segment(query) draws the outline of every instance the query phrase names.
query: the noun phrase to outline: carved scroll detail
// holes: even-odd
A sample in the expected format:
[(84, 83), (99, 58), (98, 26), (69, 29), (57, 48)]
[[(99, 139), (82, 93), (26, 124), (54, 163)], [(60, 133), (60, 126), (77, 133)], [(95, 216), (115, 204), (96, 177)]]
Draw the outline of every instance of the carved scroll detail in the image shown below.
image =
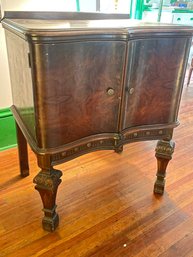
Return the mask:
[(156, 157), (163, 157), (169, 159), (173, 158), (172, 157), (172, 155), (174, 151), (175, 143), (171, 140), (172, 141), (167, 141), (161, 140), (163, 141), (158, 141), (155, 151), (156, 151)]
[(34, 183), (37, 184), (37, 187), (40, 188), (54, 191), (57, 186), (61, 183), (61, 181), (60, 177), (62, 176), (62, 172), (59, 170), (52, 169), (50, 172), (45, 171), (41, 171), (34, 179)]

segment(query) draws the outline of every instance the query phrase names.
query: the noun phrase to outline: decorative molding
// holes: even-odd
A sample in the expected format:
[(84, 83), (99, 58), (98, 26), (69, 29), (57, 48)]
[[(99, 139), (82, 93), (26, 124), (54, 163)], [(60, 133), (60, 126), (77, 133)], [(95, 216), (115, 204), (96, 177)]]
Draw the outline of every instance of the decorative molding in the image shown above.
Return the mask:
[(43, 171), (45, 170), (40, 171), (36, 177), (35, 177), (33, 181), (36, 185), (37, 184), (35, 188), (38, 189), (43, 189), (53, 191), (56, 189), (61, 182), (61, 181), (60, 177), (62, 176), (62, 172), (59, 170), (52, 169), (51, 171)]
[(158, 141), (155, 151), (156, 151), (156, 157), (159, 157), (167, 159), (171, 159), (172, 157), (173, 151), (174, 153), (175, 144), (172, 140), (168, 141), (161, 140), (163, 141)]
[(122, 146), (130, 141), (147, 140), (167, 138), (168, 140), (172, 138), (172, 135), (173, 129), (150, 129), (144, 130), (146, 129), (140, 130), (141, 129), (133, 131), (128, 131), (123, 134), (121, 133), (116, 135), (111, 138), (105, 139), (97, 139), (94, 141), (83, 143), (77, 146), (72, 147), (64, 151), (61, 151), (57, 153), (53, 154), (51, 154), (51, 163), (53, 164), (65, 161), (66, 160), (72, 159), (85, 153), (97, 150), (109, 149), (113, 149), (117, 152), (122, 152)]
[(16, 146), (17, 144), (16, 136), (15, 123), (13, 116), (9, 108), (3, 108), (5, 109), (0, 109), (0, 151), (2, 151)]
[(2, 108), (4, 109), (0, 109), (0, 118), (3, 118), (7, 117), (12, 116), (12, 114), (9, 108)]
[(104, 149), (105, 147), (109, 147), (112, 149), (114, 148), (117, 138), (113, 137), (115, 138), (107, 139), (102, 139), (86, 143), (79, 146), (74, 147), (62, 152), (51, 155), (51, 158), (52, 162), (59, 161), (59, 160), (63, 160), (71, 156), (78, 155), (76, 154), (80, 155), (86, 151), (92, 151), (95, 149)]
[(133, 132), (126, 132), (123, 137), (124, 137), (124, 140), (141, 140), (151, 138), (155, 137), (155, 139), (167, 137), (168, 139), (168, 140), (172, 138), (172, 135), (173, 129), (145, 129), (140, 131), (140, 130)]
[(55, 165), (63, 162), (63, 161), (72, 159), (85, 153), (91, 152), (95, 150), (104, 149), (108, 149), (112, 150), (124, 144), (131, 142), (142, 140), (149, 140), (166, 139), (170, 140), (172, 137), (173, 129), (179, 125), (179, 121), (173, 122), (175, 123), (157, 125), (133, 127), (123, 131), (122, 133), (105, 133), (97, 134), (83, 138), (65, 145), (59, 147), (53, 148), (41, 148), (37, 147), (35, 139), (32, 136), (25, 128), (23, 121), (18, 113), (16, 108), (12, 105), (11, 109), (17, 122), (30, 145), (33, 151), (39, 154), (51, 154), (51, 162)]

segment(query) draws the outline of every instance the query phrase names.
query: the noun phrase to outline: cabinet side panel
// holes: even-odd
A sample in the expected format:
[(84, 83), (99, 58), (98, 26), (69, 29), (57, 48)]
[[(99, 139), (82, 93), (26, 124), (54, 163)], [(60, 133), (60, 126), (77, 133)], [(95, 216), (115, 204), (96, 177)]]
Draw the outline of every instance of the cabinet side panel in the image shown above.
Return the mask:
[(38, 44), (34, 45), (34, 52), (35, 60), (33, 60), (34, 66), (34, 75), (36, 79), (36, 90), (39, 132), (41, 131), (39, 147), (47, 148), (60, 146), (80, 139), (89, 136), (102, 133), (113, 133), (118, 131), (119, 114), (120, 108), (122, 87), (123, 65), (124, 67), (126, 43), (122, 42), (93, 42), (82, 42), (50, 44)]
[(190, 40), (189, 38), (179, 38), (167, 38), (147, 39), (135, 41), (129, 43), (128, 58), (128, 67), (125, 94), (125, 100), (126, 108), (125, 115), (123, 119), (123, 128), (157, 124), (164, 124), (176, 122), (180, 98), (182, 89), (187, 58), (187, 53)]
[(12, 91), (13, 100), (13, 104), (17, 110), (24, 124), (33, 138), (36, 139), (35, 130), (34, 106), (32, 83), (31, 70), (29, 66), (29, 60), (28, 55), (29, 51), (28, 47), (28, 43), (16, 35), (6, 31), (6, 39), (8, 54), (10, 74)]

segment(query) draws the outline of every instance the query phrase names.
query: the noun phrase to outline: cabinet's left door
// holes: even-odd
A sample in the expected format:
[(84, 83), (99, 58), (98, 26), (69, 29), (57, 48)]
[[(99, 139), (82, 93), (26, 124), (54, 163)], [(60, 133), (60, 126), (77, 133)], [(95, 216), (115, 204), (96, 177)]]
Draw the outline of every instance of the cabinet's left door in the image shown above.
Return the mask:
[(35, 91), (36, 107), (38, 118), (39, 134), (40, 143), (39, 147), (47, 148), (52, 147), (57, 147), (85, 137), (102, 133), (117, 132), (118, 130), (119, 115), (121, 98), (123, 70), (126, 46), (124, 42), (118, 41), (90, 41), (86, 42), (53, 43), (45, 44), (34, 44), (32, 51), (33, 55), (33, 67)]

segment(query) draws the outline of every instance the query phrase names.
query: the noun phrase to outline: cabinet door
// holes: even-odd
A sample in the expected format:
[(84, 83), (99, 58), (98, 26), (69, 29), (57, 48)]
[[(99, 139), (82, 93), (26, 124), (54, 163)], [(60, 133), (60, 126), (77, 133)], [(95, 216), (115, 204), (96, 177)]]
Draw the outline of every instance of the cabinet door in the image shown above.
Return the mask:
[(34, 76), (36, 79), (35, 85), (36, 97), (36, 106), (38, 117), (38, 130), (40, 143), (39, 147), (55, 147), (89, 136), (102, 133), (117, 132), (118, 128), (122, 87), (122, 77), (125, 55), (126, 43), (117, 41), (91, 42), (82, 42), (50, 44), (42, 44), (34, 46), (34, 53), (35, 57), (34, 64)]
[(189, 39), (175, 37), (177, 38), (162, 38), (138, 40), (129, 42), (128, 49), (128, 62), (124, 102), (125, 109), (122, 121), (122, 130), (131, 127), (158, 124), (162, 124), (171, 123), (176, 121), (182, 87), (187, 54), (187, 47), (189, 43)]

